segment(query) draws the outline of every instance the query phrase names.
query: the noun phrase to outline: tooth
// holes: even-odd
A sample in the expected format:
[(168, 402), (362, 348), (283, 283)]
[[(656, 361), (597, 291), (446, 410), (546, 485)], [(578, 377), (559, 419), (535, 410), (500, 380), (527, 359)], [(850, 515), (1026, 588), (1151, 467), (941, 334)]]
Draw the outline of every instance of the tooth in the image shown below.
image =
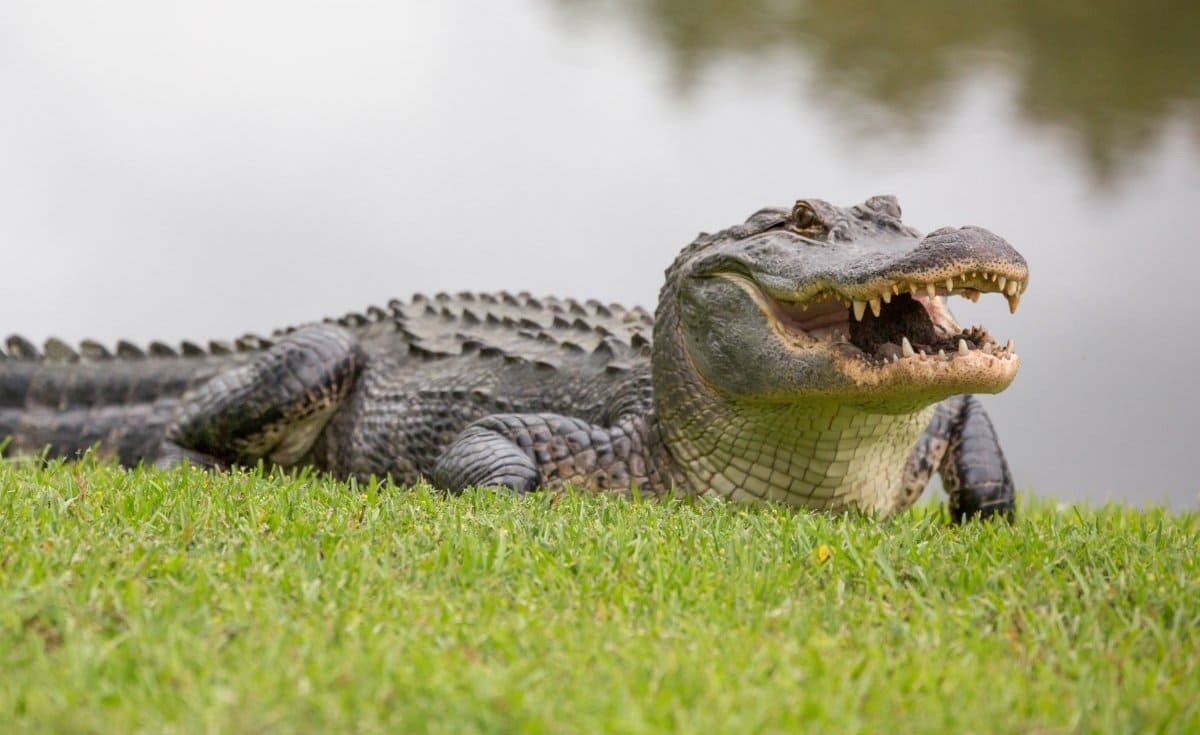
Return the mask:
[(850, 308), (851, 306), (851, 301), (849, 300), (843, 299), (843, 303), (845, 308)]
[(945, 282), (946, 287), (947, 291), (953, 291), (954, 286), (953, 285), (953, 277), (948, 277)]
[(1009, 295), (1016, 295), (1018, 291), (1019, 285), (1017, 281), (1008, 282), (1008, 286), (1005, 292)]
[(1006, 352), (1011, 353), (1015, 351), (1015, 344), (1013, 340), (1009, 339), (1006, 344), (1005, 348), (1004, 348)]
[(853, 310), (856, 321), (862, 321), (866, 308), (867, 304), (862, 301), (855, 300), (853, 303)]
[(882, 295), (882, 299), (884, 303), (891, 304), (892, 294), (889, 290), (885, 290)]
[(1006, 277), (1000, 276), (997, 281), (1000, 290), (1004, 292), (1005, 286), (1006, 288), (1007, 281)]
[(902, 337), (901, 348), (902, 355), (905, 357), (913, 357), (915, 353), (912, 346), (907, 337)]
[(881, 301), (879, 297), (876, 297), (869, 300), (869, 304), (872, 312), (875, 317), (879, 317), (881, 312)]
[(936, 297), (936, 287), (931, 283), (926, 284), (926, 291), (928, 295), (931, 299)]
[(899, 285), (894, 283), (893, 285), (892, 283), (892, 290), (893, 294), (898, 295), (899, 295), (900, 291), (900, 289)]
[(916, 284), (910, 284), (909, 287), (910, 293), (913, 297), (917, 295), (918, 288)]
[(1015, 313), (1017, 309), (1020, 299), (1020, 295), (1010, 295), (1006, 297), (1009, 305), (1010, 313)]
[(967, 356), (969, 353), (969, 349), (965, 340), (966, 339), (959, 338), (957, 348), (958, 354), (962, 356)]
[(937, 354), (939, 358), (944, 360), (947, 359), (946, 353), (945, 353), (944, 349), (939, 349)]

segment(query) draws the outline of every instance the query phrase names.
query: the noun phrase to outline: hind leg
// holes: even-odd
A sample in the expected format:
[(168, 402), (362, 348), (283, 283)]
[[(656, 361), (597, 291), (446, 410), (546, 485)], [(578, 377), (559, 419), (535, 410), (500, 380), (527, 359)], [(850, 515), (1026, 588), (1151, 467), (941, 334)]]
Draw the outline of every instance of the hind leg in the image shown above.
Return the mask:
[(221, 470), (228, 469), (230, 465), (209, 454), (186, 449), (171, 441), (167, 441), (162, 446), (154, 463), (158, 467), (166, 469), (174, 468), (186, 462), (191, 467), (208, 470)]
[(168, 430), (157, 464), (171, 466), (185, 459), (200, 466), (219, 467), (263, 461), (284, 466), (296, 464), (306, 455), (320, 432), (354, 385), (363, 361), (353, 334), (335, 325), (323, 324), (306, 327), (289, 334), (248, 363), (221, 373), (184, 396), (178, 414)]

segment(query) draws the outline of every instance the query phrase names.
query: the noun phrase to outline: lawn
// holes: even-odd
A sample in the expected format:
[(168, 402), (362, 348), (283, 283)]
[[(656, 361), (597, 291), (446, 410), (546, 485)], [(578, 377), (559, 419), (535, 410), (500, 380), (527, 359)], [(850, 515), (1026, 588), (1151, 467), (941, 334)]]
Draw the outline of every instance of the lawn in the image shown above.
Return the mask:
[(695, 732), (1200, 732), (1200, 514), (1117, 508), (1059, 508), (1045, 501), (1023, 501), (1017, 522), (950, 526), (935, 504), (884, 522), (702, 501), (632, 501), (575, 495), (517, 497), (480, 492), (450, 498), (428, 489), (334, 482), (318, 475), (126, 471), (102, 464), (0, 465), (0, 730), (7, 732)]

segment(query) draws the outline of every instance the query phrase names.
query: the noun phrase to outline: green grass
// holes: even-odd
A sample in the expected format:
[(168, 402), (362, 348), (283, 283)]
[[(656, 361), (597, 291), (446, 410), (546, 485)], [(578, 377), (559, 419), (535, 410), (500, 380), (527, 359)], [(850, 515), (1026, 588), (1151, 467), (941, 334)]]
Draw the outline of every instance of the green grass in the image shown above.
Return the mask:
[(630, 501), (573, 495), (516, 497), (479, 493), (449, 498), (435, 492), (338, 483), (321, 477), (120, 470), (103, 464), (0, 465), (0, 732), (645, 732), (671, 730), (690, 732), (1199, 732), (1200, 717), (1200, 515), (1116, 507), (1059, 510), (1043, 501), (1023, 504), (1018, 523), (949, 526), (935, 505), (883, 522), (700, 501)]

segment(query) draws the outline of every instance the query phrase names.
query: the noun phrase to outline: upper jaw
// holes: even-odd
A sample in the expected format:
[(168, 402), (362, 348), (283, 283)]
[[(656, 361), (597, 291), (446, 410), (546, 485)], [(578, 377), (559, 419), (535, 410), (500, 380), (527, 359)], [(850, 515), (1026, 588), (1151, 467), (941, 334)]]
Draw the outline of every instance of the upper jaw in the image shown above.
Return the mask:
[(799, 303), (812, 301), (822, 296), (841, 298), (860, 310), (870, 309), (878, 314), (876, 303), (887, 303), (888, 297), (906, 292), (931, 298), (955, 294), (976, 300), (981, 293), (996, 292), (1006, 296), (1013, 313), (1028, 283), (1028, 267), (1023, 257), (1003, 239), (982, 228), (969, 226), (958, 228), (941, 228), (922, 238), (865, 239), (859, 242), (811, 247), (783, 245), (772, 250), (773, 257), (743, 259), (743, 272), (774, 299)]
[[(924, 380), (942, 380), (949, 373), (971, 374), (978, 379), (967, 388), (978, 391), (1002, 389), (1015, 375), (1017, 359), (1012, 341), (1002, 346), (982, 326), (963, 331), (945, 306), (945, 298), (953, 295), (975, 300), (985, 293), (1002, 294), (1014, 313), (1028, 284), (1028, 271), (1023, 259), (1005, 243), (1002, 250), (979, 248), (969, 257), (944, 257), (945, 250), (922, 249), (924, 241), (913, 250), (890, 264), (845, 279), (823, 275), (795, 280), (777, 275), (744, 271), (720, 274), (738, 283), (756, 302), (779, 337), (795, 347), (826, 350), (860, 384), (876, 384), (905, 375)], [(942, 238), (944, 230), (931, 237)]]
[(977, 267), (943, 268), (926, 272), (886, 273), (859, 282), (839, 283), (828, 280), (817, 280), (786, 287), (777, 279), (753, 273), (749, 276), (762, 291), (776, 301), (805, 306), (824, 299), (841, 300), (860, 322), (867, 310), (878, 317), (884, 304), (890, 303), (893, 297), (905, 293), (925, 301), (957, 294), (976, 302), (982, 293), (1000, 293), (1007, 299), (1011, 314), (1015, 312), (1028, 285), (1028, 272), (1024, 266), (1013, 263), (996, 263)]

